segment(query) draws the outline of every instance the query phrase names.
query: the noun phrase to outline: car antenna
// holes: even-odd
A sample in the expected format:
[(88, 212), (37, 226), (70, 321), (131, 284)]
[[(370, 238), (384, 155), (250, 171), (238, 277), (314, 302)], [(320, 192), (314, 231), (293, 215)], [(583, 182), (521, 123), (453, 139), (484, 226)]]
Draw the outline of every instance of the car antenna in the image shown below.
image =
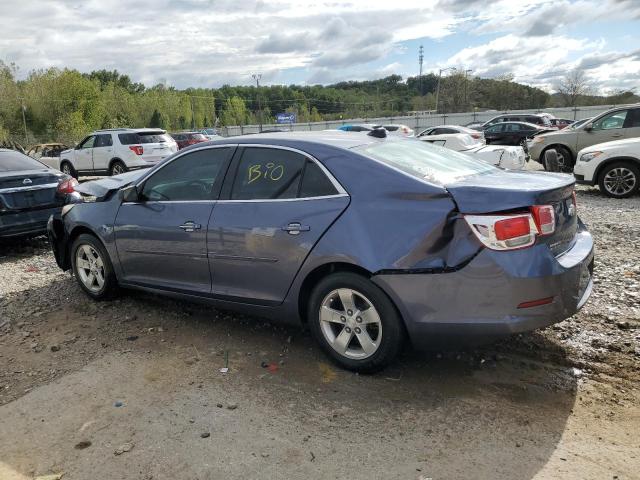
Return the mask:
[(377, 127), (370, 131), (367, 135), (377, 138), (386, 138), (387, 136), (387, 132), (385, 128), (381, 127)]

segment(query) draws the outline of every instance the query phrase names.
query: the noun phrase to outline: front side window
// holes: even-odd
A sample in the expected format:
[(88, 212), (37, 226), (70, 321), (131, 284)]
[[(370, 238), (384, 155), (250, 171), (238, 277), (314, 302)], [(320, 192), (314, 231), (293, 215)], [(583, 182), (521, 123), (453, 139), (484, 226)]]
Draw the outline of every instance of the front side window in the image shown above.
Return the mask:
[(305, 163), (306, 158), (298, 153), (286, 150), (271, 148), (256, 148), (250, 147), (244, 149), (236, 174), (232, 189), (231, 199), (246, 200), (296, 198)]
[(521, 129), (519, 124), (505, 124), (505, 132), (519, 132)]
[(625, 122), (626, 117), (628, 112), (626, 109), (622, 111), (614, 112), (604, 116), (594, 122), (593, 123), (593, 130), (604, 130), (622, 128)]
[(495, 133), (499, 133), (502, 131), (503, 125), (494, 125), (486, 130), (486, 132), (491, 134)]
[(144, 201), (188, 201), (211, 200), (217, 198), (218, 184), (226, 164), (229, 152), (229, 148), (214, 148), (191, 152), (177, 158), (153, 174), (144, 184), (141, 196)]
[(95, 136), (89, 136), (91, 137), (87, 137), (79, 146), (80, 150), (81, 149), (93, 148), (95, 140)]
[(396, 142), (391, 141), (376, 143), (356, 148), (352, 150), (374, 159), (416, 178), (440, 185), (445, 185), (450, 182), (470, 175), (491, 173), (496, 170), (494, 166), (461, 153), (426, 142)]

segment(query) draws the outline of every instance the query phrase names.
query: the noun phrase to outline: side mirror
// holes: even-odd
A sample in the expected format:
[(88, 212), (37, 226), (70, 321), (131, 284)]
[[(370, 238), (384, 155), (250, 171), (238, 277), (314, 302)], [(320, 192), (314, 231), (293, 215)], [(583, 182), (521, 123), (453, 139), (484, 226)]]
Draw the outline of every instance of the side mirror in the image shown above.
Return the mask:
[(589, 131), (593, 130), (593, 124), (592, 122), (588, 122), (583, 128), (585, 131)]
[(140, 200), (140, 196), (136, 186), (135, 185), (131, 185), (120, 190), (119, 194), (120, 198), (123, 202), (137, 202)]

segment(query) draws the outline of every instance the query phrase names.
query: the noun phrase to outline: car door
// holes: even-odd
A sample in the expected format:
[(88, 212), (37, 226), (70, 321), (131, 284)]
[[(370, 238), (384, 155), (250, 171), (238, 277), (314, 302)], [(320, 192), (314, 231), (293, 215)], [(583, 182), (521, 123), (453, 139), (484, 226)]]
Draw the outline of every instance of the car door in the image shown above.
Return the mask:
[(93, 149), (95, 141), (95, 136), (92, 135), (85, 138), (75, 149), (75, 153), (74, 157), (75, 163), (74, 168), (78, 171), (89, 172), (93, 171)]
[(137, 187), (139, 198), (134, 202), (123, 202), (118, 211), (115, 223), (116, 246), (125, 282), (175, 291), (209, 294), (211, 289), (211, 281), (206, 241), (208, 223), (220, 190), (220, 186), (235, 146), (227, 146), (209, 147), (188, 152), (173, 159), (156, 170)]
[(587, 129), (583, 128), (576, 130), (576, 152), (589, 146), (605, 142), (617, 140), (625, 138), (627, 133), (630, 133), (630, 129), (625, 128), (627, 121), (627, 115), (631, 119), (632, 115), (629, 115), (630, 110), (618, 110), (604, 115), (591, 122), (591, 129)]
[(316, 243), (349, 203), (349, 196), (318, 161), (299, 151), (282, 147), (258, 145), (239, 148), (230, 171), (235, 171), (225, 182), (222, 196), (215, 209), (210, 223), (207, 242), (213, 281), (212, 293), (217, 297), (229, 300), (268, 305), (278, 304), (282, 302), (297, 272)]
[(109, 163), (113, 156), (113, 143), (111, 134), (101, 134), (96, 136), (96, 138), (93, 149), (93, 168), (97, 171), (107, 171), (109, 167)]
[(488, 144), (499, 144), (502, 137), (502, 131), (504, 127), (504, 124), (500, 123), (487, 128), (484, 132), (485, 138), (485, 142)]

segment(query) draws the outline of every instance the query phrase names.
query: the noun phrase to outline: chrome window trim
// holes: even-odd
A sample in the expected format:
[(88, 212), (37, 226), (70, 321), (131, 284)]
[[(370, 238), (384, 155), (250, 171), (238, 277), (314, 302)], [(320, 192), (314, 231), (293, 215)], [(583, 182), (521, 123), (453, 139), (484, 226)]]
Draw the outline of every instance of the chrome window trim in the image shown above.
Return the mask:
[(225, 144), (209, 145), (197, 148), (178, 154), (170, 161), (162, 164), (157, 168), (152, 169), (135, 184), (136, 188), (140, 186), (154, 174), (163, 168), (185, 155), (193, 152), (217, 148), (246, 147), (268, 148), (292, 151), (299, 154), (312, 161), (317, 165), (328, 178), (337, 191), (337, 194), (322, 196), (281, 199), (245, 199), (193, 200), (156, 201), (136, 202), (123, 202), (123, 204), (164, 203), (183, 203), (206, 202), (243, 203), (268, 202), (299, 201), (344, 197), (349, 195), (342, 186), (322, 163), (313, 156), (306, 152), (292, 147), (268, 144), (235, 144)]
[(13, 193), (26, 191), (43, 190), (41, 189), (57, 188), (59, 184), (57, 181), (56, 183), (42, 184), (33, 186), (19, 187), (14, 187), (10, 188), (0, 189), (0, 193)]

